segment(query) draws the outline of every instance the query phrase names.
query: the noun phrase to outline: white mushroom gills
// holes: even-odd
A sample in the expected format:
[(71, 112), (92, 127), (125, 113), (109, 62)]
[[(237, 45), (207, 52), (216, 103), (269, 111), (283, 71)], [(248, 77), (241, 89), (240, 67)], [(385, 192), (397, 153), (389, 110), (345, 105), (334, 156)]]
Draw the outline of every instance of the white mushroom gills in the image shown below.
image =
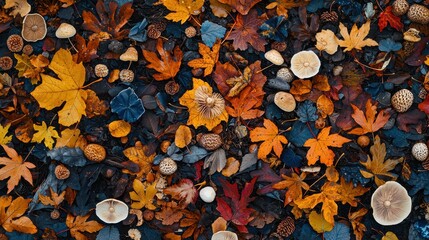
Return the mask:
[(114, 224), (119, 222), (122, 221), (128, 217), (128, 213), (129, 209), (127, 205), (123, 202), (119, 200), (111, 198), (107, 199), (100, 202), (96, 205), (96, 215), (104, 222), (110, 224)]
[(294, 75), (301, 79), (309, 78), (314, 76), (319, 72), (321, 64), (320, 60), (317, 55), (312, 51), (300, 51), (292, 56), (291, 61), (291, 66), (290, 68)]

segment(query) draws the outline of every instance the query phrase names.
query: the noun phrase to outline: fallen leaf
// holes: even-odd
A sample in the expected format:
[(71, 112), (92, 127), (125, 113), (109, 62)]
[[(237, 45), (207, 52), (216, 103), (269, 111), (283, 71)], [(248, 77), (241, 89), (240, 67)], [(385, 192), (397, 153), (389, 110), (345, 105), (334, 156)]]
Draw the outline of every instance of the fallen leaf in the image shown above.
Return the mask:
[(329, 135), (331, 127), (327, 127), (322, 129), (320, 133), (318, 134), (317, 139), (315, 138), (308, 139), (304, 144), (305, 147), (310, 147), (307, 153), (308, 165), (312, 165), (316, 163), (320, 158), (320, 162), (327, 166), (331, 166), (335, 157), (335, 153), (327, 147), (342, 147), (343, 144), (352, 141), (338, 134), (333, 134)]
[(383, 127), (387, 122), (389, 120), (390, 116), (389, 112), (386, 110), (381, 111), (377, 116), (377, 106), (372, 104), (369, 98), (366, 103), (366, 111), (364, 116), (363, 111), (353, 104), (351, 104), (353, 111), (352, 117), (362, 128), (356, 128), (348, 132), (349, 134), (362, 135), (369, 132), (373, 133), (377, 131)]
[(362, 240), (364, 232), (367, 230), (366, 226), (362, 222), (362, 218), (367, 214), (368, 210), (364, 208), (362, 208), (354, 212), (350, 212), (348, 215), (349, 221), (350, 221), (352, 225), (353, 231), (356, 237), (356, 240)]
[(15, 136), (21, 141), (25, 143), (29, 143), (31, 140), (33, 136), (34, 130), (33, 126), (33, 122), (30, 118), (30, 120), (26, 121), (15, 129)]
[(7, 232), (11, 232), (16, 231), (29, 234), (36, 234), (38, 230), (31, 220), (31, 219), (26, 216), (21, 216), (27, 211), (28, 205), (31, 201), (31, 199), (25, 199), (22, 197), (15, 198), (12, 202), (12, 197), (4, 195), (0, 197), (0, 221), (1, 225)]
[(103, 225), (94, 220), (88, 221), (87, 220), (90, 216), (90, 214), (89, 214), (85, 216), (78, 216), (74, 217), (73, 215), (69, 214), (68, 213), (66, 220), (66, 224), (69, 229), (71, 236), (75, 238), (77, 240), (85, 240), (89, 239), (81, 232), (86, 232), (93, 233), (98, 231), (102, 229)]
[(43, 120), (42, 125), (38, 125), (34, 124), (33, 126), (35, 131), (36, 131), (33, 135), (33, 137), (31, 141), (34, 142), (40, 143), (43, 141), (45, 146), (49, 149), (52, 149), (54, 142), (54, 138), (59, 138), (58, 132), (54, 129), (56, 128), (52, 126), (47, 127), (46, 123)]
[(97, 54), (97, 50), (100, 42), (98, 38), (91, 39), (86, 43), (85, 39), (80, 35), (76, 33), (75, 38), (76, 42), (75, 46), (78, 51), (77, 53), (73, 55), (73, 61), (77, 63), (84, 62), (86, 63), (91, 61), (99, 57)]
[(422, 102), (418, 104), (418, 109), (427, 114), (429, 114), (429, 95), (427, 96), (426, 96), (425, 100)]
[(179, 239), (186, 239), (194, 235), (194, 239), (197, 239), (200, 235), (205, 229), (204, 225), (200, 224), (201, 217), (202, 217), (200, 212), (199, 210), (191, 211), (185, 209), (183, 212), (185, 216), (185, 217), (180, 220), (180, 227), (187, 227), (187, 228), (183, 233)]
[(39, 195), (39, 199), (42, 204), (47, 206), (48, 205), (54, 206), (56, 209), (64, 200), (66, 191), (64, 191), (60, 194), (57, 193), (53, 191), (53, 190), (50, 186), (50, 196), (48, 196), (40, 195), (40, 192)]
[(383, 185), (387, 179), (392, 180), (392, 181), (396, 180), (397, 176), (389, 172), (394, 169), (397, 164), (403, 161), (403, 157), (398, 159), (394, 160), (389, 159), (385, 161), (386, 153), (386, 147), (384, 143), (381, 143), (380, 137), (377, 135), (375, 137), (373, 146), (370, 147), (370, 151), (372, 156), (372, 160), (368, 154), (367, 162), (359, 161), (367, 170), (360, 170), (361, 174), (366, 178), (374, 178), (377, 186)]
[(290, 177), (286, 175), (282, 174), (282, 176), (283, 180), (272, 185), (272, 188), (280, 190), (284, 189), (288, 189), (287, 190), (285, 194), (284, 206), (285, 206), (297, 199), (302, 199), (302, 189), (307, 190), (309, 190), (309, 185), (305, 182), (304, 181), (306, 177), (306, 173), (302, 172), (300, 176), (295, 173), (291, 173)]
[(388, 24), (392, 27), (399, 31), (403, 28), (403, 25), (401, 21), (401, 18), (393, 14), (392, 9), (394, 7), (390, 6), (387, 6), (380, 14), (378, 20), (378, 25), (381, 33), (387, 25)]
[(8, 143), (12, 140), (12, 136), (11, 135), (7, 136), (9, 130), (10, 124), (7, 124), (4, 128), (1, 124), (0, 127), (0, 145), (4, 145)]
[(19, 14), (21, 17), (25, 17), (31, 10), (31, 5), (25, 0), (6, 0), (4, 5), (3, 8), (7, 9), (12, 8), (12, 9), (9, 14), (15, 17)]
[(227, 159), (225, 168), (221, 172), (223, 176), (229, 177), (236, 173), (239, 169), (240, 165), (240, 163), (236, 158), (232, 157), (231, 157)]
[(183, 24), (187, 21), (190, 16), (200, 12), (201, 9), (204, 3), (204, 0), (161, 0), (163, 5), (169, 10), (173, 12), (168, 14), (165, 17), (166, 19), (171, 20), (175, 22), (179, 22), (180, 20), (181, 24)]
[(322, 94), (317, 100), (316, 105), (317, 103), (317, 108), (319, 113), (322, 118), (325, 118), (330, 115), (334, 113), (334, 104), (331, 99), (327, 97), (328, 96)]
[(316, 233), (321, 233), (328, 232), (332, 230), (334, 226), (325, 220), (322, 214), (318, 214), (317, 212), (313, 210), (310, 214), (308, 218), (309, 218), (309, 222), (314, 231), (318, 232)]
[(338, 187), (338, 191), (341, 197), (342, 204), (346, 204), (346, 203), (354, 207), (357, 207), (358, 202), (359, 201), (355, 198), (362, 195), (370, 190), (370, 188), (365, 188), (360, 185), (361, 184), (354, 185), (353, 182), (346, 182), (345, 178), (341, 176), (340, 186)]
[(64, 126), (69, 126), (80, 121), (82, 115), (86, 115), (85, 109), (86, 107), (85, 100), (87, 97), (87, 92), (82, 88), (86, 78), (85, 75), (85, 69), (82, 63), (79, 64), (73, 63), (71, 54), (68, 50), (60, 49), (55, 54), (49, 66), (49, 68), (57, 74), (60, 80), (48, 75), (42, 74), (42, 84), (36, 87), (34, 91), (30, 93), (37, 101), (41, 107), (50, 110), (56, 107), (63, 105), (62, 109), (58, 111), (59, 123)]
[(156, 219), (161, 221), (161, 224), (168, 226), (180, 221), (180, 220), (183, 216), (183, 213), (179, 210), (181, 209), (177, 209), (170, 207), (163, 207), (161, 211), (157, 211), (155, 214), (155, 217)]
[(110, 109), (108, 102), (104, 100), (100, 100), (94, 91), (93, 91), (89, 89), (85, 90), (87, 93), (87, 97), (85, 101), (86, 107), (85, 111), (86, 115), (88, 118), (92, 118), (97, 116), (106, 115), (106, 111)]
[(124, 150), (123, 153), (129, 160), (139, 165), (139, 171), (136, 173), (130, 171), (126, 169), (122, 169), (122, 172), (128, 174), (136, 175), (136, 179), (141, 179), (147, 175), (151, 170), (152, 164), (156, 153), (154, 153), (148, 156), (146, 153), (149, 147), (142, 145), (141, 141), (137, 141), (134, 147), (130, 147)]
[(116, 138), (119, 138), (127, 136), (131, 131), (131, 124), (123, 120), (117, 120), (110, 123), (109, 122), (108, 128), (111, 135)]
[(175, 139), (174, 141), (176, 146), (180, 148), (183, 148), (190, 144), (192, 140), (192, 135), (191, 131), (189, 127), (185, 125), (180, 125), (177, 130), (175, 135)]
[(358, 50), (362, 50), (362, 47), (369, 46), (378, 46), (377, 42), (370, 38), (365, 39), (365, 38), (368, 34), (370, 29), (370, 21), (368, 21), (362, 25), (360, 29), (359, 30), (356, 24), (353, 25), (349, 35), (347, 28), (340, 22), (339, 26), (340, 30), (340, 33), (344, 39), (345, 40), (341, 40), (337, 39), (337, 41), (340, 47), (345, 47), (344, 52), (353, 50), (354, 49)]
[(292, 81), (292, 85), (290, 91), (291, 94), (296, 95), (303, 95), (311, 92), (312, 88), (312, 83), (310, 80), (306, 80), (299, 79)]
[(252, 93), (252, 88), (246, 88), (241, 91), (239, 97), (235, 97), (230, 100), (231, 106), (226, 106), (226, 110), (231, 117), (240, 118), (238, 119), (247, 120), (252, 119), (260, 117), (264, 114), (264, 111), (255, 108), (261, 105), (263, 99), (258, 96)]
[(273, 150), (277, 157), (280, 157), (281, 153), (282, 153), (283, 149), (282, 143), (287, 145), (288, 141), (285, 136), (279, 134), (277, 126), (269, 119), (264, 119), (264, 127), (257, 127), (250, 132), (250, 138), (252, 142), (257, 142), (264, 141), (259, 147), (258, 152), (258, 159), (266, 159), (268, 154)]
[(12, 148), (11, 148), (6, 145), (1, 145), (5, 151), (9, 158), (5, 157), (0, 157), (0, 165), (6, 165), (0, 169), (0, 180), (4, 180), (8, 178), (7, 185), (7, 190), (8, 188), (7, 194), (9, 194), (18, 184), (22, 176), (30, 185), (33, 185), (33, 180), (32, 175), (29, 169), (37, 167), (32, 163), (28, 162), (24, 162), (21, 156), (19, 156), (17, 152)]
[(194, 59), (188, 62), (188, 66), (189, 66), (195, 69), (202, 68), (204, 69), (204, 76), (206, 76), (212, 73), (214, 66), (218, 61), (220, 46), (221, 46), (220, 41), (216, 41), (218, 42), (213, 45), (212, 50), (207, 46), (201, 43), (198, 43), (199, 48), (199, 52), (202, 56), (202, 58)]
[(213, 234), (220, 231), (225, 231), (227, 228), (227, 222), (224, 218), (220, 217), (218, 217), (211, 225), (212, 230)]
[(242, 15), (246, 15), (248, 14), (250, 9), (259, 2), (262, 0), (217, 0), (221, 3), (227, 4), (236, 10)]
[(74, 129), (67, 128), (62, 131), (61, 132), (61, 137), (57, 139), (56, 143), (55, 148), (66, 147), (74, 148), (79, 139), (80, 135), (80, 129), (76, 128), (77, 129)]
[(153, 199), (155, 196), (157, 192), (156, 187), (156, 182), (155, 182), (151, 184), (147, 183), (143, 183), (136, 179), (133, 182), (133, 190), (135, 191), (130, 192), (130, 197), (133, 201), (131, 204), (131, 208), (136, 209), (140, 209), (145, 208), (150, 210), (154, 210), (157, 208), (156, 207), (153, 203)]
[(399, 239), (396, 234), (390, 231), (388, 231), (382, 238), (381, 240), (399, 240)]
[(298, 7), (302, 7), (307, 6), (310, 2), (310, 0), (302, 0), (298, 1), (294, 0), (274, 0), (276, 1), (272, 2), (266, 6), (266, 9), (271, 9), (276, 8), (276, 12), (278, 16), (283, 16), (287, 18), (288, 16), (288, 11), (286, 10)]
[(197, 189), (195, 187), (193, 183), (190, 179), (181, 179), (178, 183), (172, 186), (168, 187), (164, 189), (164, 194), (168, 194), (172, 196), (173, 199), (178, 200), (186, 206), (191, 203), (195, 203), (196, 200), (198, 195), (197, 193)]
[(145, 67), (147, 67), (155, 70), (159, 73), (153, 74), (154, 78), (159, 81), (166, 80), (174, 78), (179, 71), (180, 70), (181, 62), (183, 55), (182, 51), (180, 50), (179, 46), (174, 47), (173, 54), (166, 51), (163, 47), (163, 41), (159, 37), (156, 45), (156, 49), (160, 57), (154, 52), (148, 51), (143, 49), (143, 54), (145, 58), (150, 64)]

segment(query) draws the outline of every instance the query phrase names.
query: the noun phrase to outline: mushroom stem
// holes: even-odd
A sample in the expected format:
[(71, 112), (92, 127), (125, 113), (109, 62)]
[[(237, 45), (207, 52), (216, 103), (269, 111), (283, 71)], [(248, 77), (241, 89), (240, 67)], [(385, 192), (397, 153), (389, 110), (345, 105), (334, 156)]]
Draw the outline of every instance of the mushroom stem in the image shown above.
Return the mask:
[(74, 50), (78, 53), (79, 52), (75, 47), (73, 43), (71, 42), (70, 38), (67, 38), (71, 45)]
[(256, 73), (260, 73), (265, 70), (269, 68), (275, 64), (272, 64), (268, 66), (263, 68), (256, 72)]
[(128, 71), (131, 65), (132, 61), (129, 61), (129, 65), (128, 65), (127, 69)]

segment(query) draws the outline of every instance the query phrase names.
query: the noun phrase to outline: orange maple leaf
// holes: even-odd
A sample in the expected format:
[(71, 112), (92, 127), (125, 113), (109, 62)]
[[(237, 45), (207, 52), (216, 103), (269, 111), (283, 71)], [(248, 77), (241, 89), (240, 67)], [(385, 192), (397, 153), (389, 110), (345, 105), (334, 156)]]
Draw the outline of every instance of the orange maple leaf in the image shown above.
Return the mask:
[(188, 66), (189, 66), (195, 69), (202, 68), (204, 68), (204, 76), (206, 76), (212, 73), (215, 64), (218, 60), (220, 48), (221, 44), (219, 40), (213, 45), (212, 50), (207, 46), (201, 43), (198, 43), (199, 47), (199, 52), (202, 56), (202, 58), (194, 59), (188, 62)]
[(264, 111), (255, 108), (261, 104), (263, 99), (253, 94), (252, 88), (246, 88), (240, 92), (240, 97), (231, 98), (230, 102), (232, 106), (226, 106), (227, 113), (233, 117), (240, 118), (244, 120), (254, 119), (263, 115)]
[(258, 159), (266, 159), (268, 155), (273, 149), (276, 156), (280, 157), (281, 153), (282, 153), (283, 149), (282, 143), (287, 145), (288, 141), (285, 136), (279, 134), (277, 126), (269, 119), (264, 119), (264, 127), (257, 127), (250, 132), (250, 138), (253, 142), (257, 142), (264, 141), (259, 147), (258, 152)]
[(94, 59), (99, 57), (97, 54), (97, 50), (100, 42), (98, 38), (91, 39), (86, 43), (85, 39), (81, 36), (81, 35), (77, 34), (75, 36), (77, 53), (73, 55), (73, 61), (77, 63), (84, 62), (89, 62)]
[(331, 127), (327, 127), (322, 129), (320, 133), (318, 134), (317, 139), (315, 138), (308, 139), (304, 144), (305, 147), (311, 147), (308, 151), (306, 156), (308, 161), (308, 165), (312, 165), (316, 163), (320, 157), (320, 162), (328, 166), (332, 166), (335, 155), (333, 151), (328, 148), (329, 146), (334, 147), (342, 147), (343, 144), (352, 141), (338, 134), (334, 134), (330, 135), (329, 134)]
[(66, 220), (66, 224), (70, 231), (71, 236), (78, 240), (84, 240), (89, 239), (81, 232), (86, 232), (93, 233), (98, 231), (102, 229), (103, 225), (94, 220), (90, 221), (86, 221), (90, 216), (90, 214), (89, 214), (85, 216), (78, 216), (74, 217), (73, 215), (69, 214), (68, 213)]
[(148, 51), (143, 49), (143, 54), (146, 60), (150, 62), (150, 64), (146, 66), (155, 70), (159, 72), (159, 73), (153, 75), (154, 78), (159, 81), (170, 79), (176, 76), (180, 69), (183, 54), (179, 47), (180, 46), (176, 46), (172, 54), (166, 51), (163, 47), (163, 41), (159, 38), (156, 45), (156, 49), (159, 54), (160, 58), (158, 56), (155, 52)]
[(346, 182), (346, 181), (343, 176), (341, 178), (340, 185), (338, 190), (340, 194), (341, 198), (342, 204), (346, 204), (347, 203), (356, 208), (358, 201), (355, 197), (360, 196), (367, 192), (371, 188), (365, 188), (360, 185), (354, 186), (353, 182)]
[(356, 106), (352, 104), (351, 105), (354, 111), (352, 115), (351, 115), (354, 120), (362, 127), (360, 128), (356, 128), (350, 131), (349, 130), (349, 134), (362, 135), (369, 132), (375, 132), (382, 128), (386, 124), (390, 117), (390, 113), (386, 110), (381, 111), (377, 116), (377, 106), (372, 104), (370, 98), (366, 103), (366, 110), (365, 114)]
[(286, 175), (282, 174), (282, 176), (283, 180), (274, 184), (272, 188), (280, 190), (281, 189), (289, 189), (286, 191), (284, 203), (285, 206), (297, 199), (301, 199), (302, 197), (302, 189), (307, 190), (309, 190), (310, 186), (306, 183), (305, 184), (304, 180), (306, 177), (306, 173), (304, 172), (299, 175), (299, 177), (296, 173), (292, 173), (290, 177)]
[(29, 169), (35, 168), (35, 164), (28, 162), (24, 162), (21, 156), (19, 156), (15, 150), (11, 148), (6, 145), (1, 145), (7, 154), (11, 158), (4, 157), (0, 157), (0, 165), (6, 165), (0, 169), (0, 180), (5, 180), (3, 179), (10, 178), (7, 182), (7, 186), (8, 190), (7, 193), (9, 193), (13, 190), (15, 186), (17, 186), (21, 178), (22, 177), (33, 186), (33, 180), (32, 175)]
[(0, 224), (7, 232), (11, 232), (16, 231), (31, 234), (37, 233), (37, 227), (33, 223), (29, 217), (25, 216), (21, 216), (26, 212), (29, 203), (32, 199), (24, 199), (23, 197), (19, 197), (13, 200), (11, 196), (0, 196)]
[(226, 4), (232, 7), (236, 10), (242, 15), (246, 15), (248, 14), (250, 9), (259, 2), (262, 0), (217, 0), (221, 3)]

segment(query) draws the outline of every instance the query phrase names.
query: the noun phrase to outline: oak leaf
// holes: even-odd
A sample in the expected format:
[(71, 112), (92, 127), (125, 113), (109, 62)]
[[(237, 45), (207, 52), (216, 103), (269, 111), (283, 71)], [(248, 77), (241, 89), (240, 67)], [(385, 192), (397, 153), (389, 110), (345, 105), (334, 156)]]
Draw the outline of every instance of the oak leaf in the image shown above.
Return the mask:
[(21, 216), (26, 212), (29, 203), (32, 199), (24, 199), (23, 197), (19, 197), (13, 200), (11, 196), (0, 196), (0, 224), (7, 232), (11, 232), (16, 231), (31, 234), (37, 233), (37, 228), (29, 218), (25, 216)]
[(47, 127), (46, 123), (43, 120), (42, 125), (39, 125), (33, 124), (34, 130), (36, 131), (33, 135), (33, 137), (31, 141), (34, 142), (40, 143), (44, 140), (44, 144), (48, 149), (52, 149), (54, 141), (54, 138), (59, 138), (58, 132), (54, 129), (56, 128), (52, 126)]
[(164, 189), (164, 194), (167, 194), (171, 195), (173, 199), (178, 200), (186, 206), (191, 203), (193, 203), (196, 201), (198, 194), (197, 195), (197, 190), (194, 185), (192, 181), (189, 179), (181, 179), (178, 183), (172, 186), (168, 187)]
[(259, 147), (258, 152), (258, 159), (266, 159), (268, 154), (273, 150), (277, 157), (280, 157), (281, 153), (282, 153), (283, 149), (282, 143), (287, 145), (288, 141), (285, 136), (279, 134), (278, 128), (272, 121), (268, 119), (264, 119), (264, 124), (263, 122), (264, 127), (257, 127), (250, 132), (250, 138), (252, 142), (257, 142), (264, 141)]
[(226, 4), (232, 7), (236, 10), (242, 15), (246, 15), (248, 14), (250, 9), (259, 2), (263, 0), (217, 0), (221, 3)]
[(0, 165), (6, 165), (0, 169), (0, 180), (4, 180), (8, 178), (7, 185), (8, 190), (7, 193), (10, 193), (18, 184), (22, 176), (25, 180), (33, 186), (33, 180), (32, 175), (29, 169), (37, 167), (32, 163), (23, 161), (22, 157), (18, 155), (16, 151), (12, 148), (11, 148), (6, 145), (1, 145), (7, 154), (11, 158), (4, 157), (0, 157)]
[(6, 144), (10, 142), (12, 140), (12, 136), (11, 135), (7, 136), (10, 125), (11, 124), (7, 124), (7, 125), (3, 127), (4, 126), (0, 125), (0, 145)]
[(78, 216), (74, 217), (73, 215), (69, 214), (68, 213), (66, 220), (66, 224), (70, 231), (71, 236), (73, 237), (77, 240), (85, 240), (89, 239), (81, 232), (86, 232), (93, 233), (98, 231), (102, 229), (103, 225), (94, 220), (88, 221), (87, 220), (90, 216), (90, 214), (89, 214), (85, 216)]
[(64, 191), (60, 194), (56, 193), (50, 186), (50, 196), (48, 196), (40, 195), (40, 192), (39, 194), (39, 198), (40, 202), (44, 205), (50, 205), (55, 207), (56, 209), (64, 200), (66, 191)]
[(364, 232), (367, 230), (365, 224), (362, 223), (362, 218), (367, 214), (368, 210), (364, 208), (362, 208), (355, 212), (350, 212), (348, 215), (349, 220), (351, 223), (353, 230), (354, 233), (356, 237), (356, 240), (362, 240)]
[(331, 127), (323, 128), (316, 138), (312, 138), (307, 140), (304, 144), (305, 147), (310, 147), (307, 153), (308, 165), (312, 165), (316, 163), (320, 158), (320, 162), (328, 166), (332, 166), (335, 155), (335, 153), (327, 147), (342, 147), (343, 144), (352, 141), (338, 134), (333, 134), (329, 135)]
[(249, 14), (244, 16), (241, 14), (237, 14), (236, 21), (235, 25), (233, 29), (234, 29), (226, 39), (227, 40), (233, 40), (233, 45), (234, 49), (246, 50), (248, 47), (248, 42), (255, 50), (265, 52), (265, 46), (267, 43), (257, 32), (260, 25), (262, 24), (263, 20), (259, 19), (257, 11), (254, 9), (249, 12)]
[(199, 47), (199, 52), (202, 56), (202, 58), (194, 59), (188, 62), (188, 66), (189, 66), (195, 69), (202, 68), (204, 69), (204, 76), (206, 76), (212, 73), (214, 66), (218, 60), (220, 47), (221, 45), (220, 41), (216, 41), (218, 42), (213, 45), (212, 50), (207, 46), (201, 43), (198, 43)]
[(78, 64), (74, 63), (70, 52), (64, 49), (60, 49), (55, 54), (49, 66), (49, 68), (57, 74), (60, 80), (48, 75), (42, 74), (42, 84), (36, 87), (34, 91), (30, 93), (37, 101), (41, 107), (49, 110), (63, 105), (63, 107), (58, 113), (59, 119), (59, 123), (64, 126), (69, 126), (80, 121), (82, 115), (86, 115), (85, 110), (86, 106), (85, 101), (87, 97), (87, 92), (82, 89), (86, 77), (85, 74), (85, 69), (82, 63)]
[(153, 74), (153, 76), (156, 80), (160, 81), (169, 79), (174, 78), (179, 71), (180, 70), (181, 62), (183, 55), (182, 51), (180, 50), (179, 46), (174, 47), (173, 54), (166, 51), (163, 47), (163, 41), (159, 38), (156, 45), (156, 49), (160, 57), (156, 53), (147, 50), (143, 50), (143, 54), (146, 60), (150, 63), (147, 67), (155, 70), (160, 73)]
[(156, 207), (153, 203), (153, 199), (155, 196), (157, 192), (156, 186), (156, 182), (155, 182), (151, 184), (145, 182), (145, 184), (144, 184), (140, 181), (136, 179), (133, 182), (133, 187), (134, 191), (130, 192), (130, 197), (133, 201), (131, 205), (131, 208), (136, 209), (140, 209), (145, 208), (150, 210), (154, 210), (157, 208)]
[(292, 173), (290, 177), (286, 175), (282, 174), (282, 176), (283, 180), (272, 185), (272, 188), (275, 189), (281, 190), (282, 189), (287, 189), (285, 196), (284, 204), (285, 206), (297, 199), (302, 199), (302, 189), (307, 190), (309, 190), (309, 185), (305, 182), (304, 181), (306, 177), (306, 173), (304, 172), (300, 174), (302, 175), (297, 175), (296, 173)]
[(175, 22), (181, 22), (181, 24), (184, 24), (188, 19), (191, 15), (194, 15), (199, 13), (204, 3), (204, 0), (161, 0), (163, 5), (169, 10), (173, 12), (171, 13), (170, 13), (165, 16), (166, 19), (171, 20)]
[(180, 125), (176, 131), (175, 135), (175, 139), (174, 141), (176, 146), (180, 148), (183, 148), (190, 144), (192, 140), (192, 135), (191, 131), (189, 127), (185, 125)]
[(148, 148), (149, 147), (142, 145), (141, 141), (137, 141), (134, 147), (130, 147), (124, 150), (123, 153), (129, 160), (139, 165), (139, 171), (136, 173), (130, 171), (126, 169), (122, 169), (123, 173), (135, 175), (137, 179), (140, 179), (144, 177), (151, 171), (152, 163), (156, 154), (154, 153), (150, 155), (146, 155)]
[(377, 186), (380, 186), (386, 182), (384, 181), (388, 179), (394, 181), (397, 177), (395, 174), (388, 172), (394, 169), (397, 164), (403, 161), (403, 157), (398, 159), (394, 160), (389, 159), (385, 161), (384, 160), (386, 156), (386, 147), (384, 143), (381, 143), (380, 137), (377, 135), (374, 140), (374, 144), (370, 147), (370, 151), (372, 156), (372, 160), (369, 155), (366, 162), (361, 161), (360, 163), (367, 169), (365, 170), (360, 170), (361, 174), (366, 178), (374, 178)]
[(390, 117), (389, 111), (385, 110), (381, 111), (377, 116), (377, 106), (372, 104), (369, 98), (366, 103), (366, 110), (364, 115), (363, 111), (353, 104), (351, 104), (353, 111), (352, 118), (362, 127), (356, 128), (348, 132), (350, 134), (362, 135), (369, 132), (375, 132), (382, 128), (386, 124)]
[(387, 6), (380, 14), (378, 20), (378, 25), (381, 33), (387, 25), (388, 24), (392, 27), (399, 31), (403, 28), (403, 25), (401, 21), (401, 18), (393, 14), (392, 9), (394, 8), (391, 6)]
[(340, 30), (340, 33), (344, 39), (345, 40), (341, 40), (337, 39), (338, 44), (342, 47), (345, 47), (344, 52), (353, 50), (354, 49), (358, 50), (362, 50), (362, 47), (369, 46), (378, 46), (377, 42), (370, 38), (365, 39), (369, 32), (370, 28), (370, 21), (368, 21), (362, 25), (360, 29), (359, 30), (356, 24), (353, 25), (349, 35), (347, 28), (340, 22), (339, 26)]

